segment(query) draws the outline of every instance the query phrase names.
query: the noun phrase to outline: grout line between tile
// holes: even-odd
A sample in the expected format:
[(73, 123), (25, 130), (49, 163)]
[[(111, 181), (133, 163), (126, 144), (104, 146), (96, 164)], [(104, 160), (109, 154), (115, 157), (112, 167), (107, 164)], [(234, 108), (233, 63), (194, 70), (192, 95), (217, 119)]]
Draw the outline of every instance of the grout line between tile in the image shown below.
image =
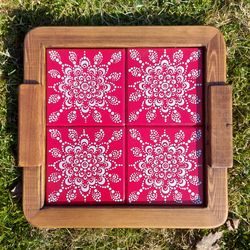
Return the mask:
[[(134, 124), (128, 124), (128, 114), (127, 110), (128, 104), (128, 100), (127, 96), (128, 94), (127, 61), (128, 52), (129, 48), (124, 48), (125, 52), (124, 75), (125, 76), (124, 83), (124, 91), (123, 95), (125, 99), (124, 104), (124, 123), (119, 125), (96, 124), (90, 125), (81, 124), (73, 125), (53, 125), (47, 124), (47, 102), (46, 105), (46, 153), (47, 151), (47, 129), (52, 127), (63, 128), (79, 127), (86, 128), (101, 128), (99, 127), (108, 128), (124, 128), (124, 134), (125, 136), (124, 141), (124, 145), (123, 147), (125, 152), (124, 161), (124, 177), (125, 179), (123, 184), (124, 186), (124, 202), (120, 205), (125, 205), (126, 207), (130, 205), (127, 200), (127, 192), (128, 184), (127, 186), (128, 174), (128, 147), (129, 149), (128, 140), (128, 132), (129, 128), (146, 128), (150, 129), (157, 128), (175, 128), (173, 129), (184, 128), (188, 129), (195, 128), (202, 128), (204, 132), (205, 127), (204, 120), (203, 116), (203, 123), (201, 124), (156, 124), (157, 125), (151, 124), (138, 124), (132, 125)], [(204, 149), (203, 152), (203, 166), (205, 165)], [(204, 113), (204, 90), (203, 92), (203, 115)], [(204, 181), (205, 177), (205, 171), (203, 167), (203, 181)], [(46, 57), (46, 63), (45, 61), (46, 67), (46, 73), (47, 71), (47, 54)], [(46, 88), (45, 97), (47, 101), (47, 86)], [(47, 77), (47, 73), (46, 76), (46, 87), (48, 82)], [(46, 168), (47, 166), (47, 153), (46, 155)], [(205, 148), (204, 141), (203, 139), (203, 149)], [(140, 204), (135, 204), (134, 206), (142, 205)], [(204, 78), (203, 80), (203, 89), (204, 87)], [(158, 204), (160, 206), (167, 204)], [(156, 204), (152, 205), (156, 207)], [(169, 205), (173, 207), (173, 204)], [(203, 193), (205, 190), (203, 188)], [(106, 204), (101, 204), (104, 205)], [(186, 205), (189, 206), (191, 205)]]

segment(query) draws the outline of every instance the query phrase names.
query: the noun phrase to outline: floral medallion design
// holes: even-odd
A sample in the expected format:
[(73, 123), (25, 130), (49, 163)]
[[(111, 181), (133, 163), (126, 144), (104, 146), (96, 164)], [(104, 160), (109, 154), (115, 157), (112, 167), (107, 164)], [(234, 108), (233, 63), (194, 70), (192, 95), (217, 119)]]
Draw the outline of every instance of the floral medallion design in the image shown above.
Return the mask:
[(197, 205), (203, 204), (203, 167), (202, 102), (203, 92), (202, 61), (202, 48), (140, 48), (118, 49), (68, 49), (51, 48), (46, 50), (46, 112), (47, 116), (46, 131), (46, 203), (53, 205), (115, 204), (120, 203), (130, 204)]
[(201, 49), (195, 48), (179, 48), (175, 49), (171, 48), (161, 49), (129, 49), (127, 54), (128, 82), (128, 122), (131, 124), (146, 124), (144, 123), (160, 124), (164, 123), (173, 124), (183, 123), (188, 124), (199, 124), (202, 120), (202, 76), (201, 72), (202, 64), (202, 53)]
[(202, 131), (198, 128), (185, 128), (179, 129), (175, 128), (167, 129), (159, 128), (155, 129), (143, 128), (131, 128), (129, 131), (128, 145), (130, 145), (128, 152), (128, 161), (127, 199), (129, 203), (157, 203), (180, 204), (202, 204), (203, 194), (202, 175)]
[(47, 54), (47, 123), (50, 125), (75, 124), (73, 125), (107, 123), (120, 125), (124, 119), (124, 69), (125, 65), (124, 50), (112, 49), (48, 49)]
[(46, 195), (48, 203), (64, 204), (98, 203), (115, 203), (124, 201), (124, 145), (123, 140), (124, 132), (122, 128), (117, 130), (109, 128), (99, 129), (91, 128), (77, 128), (48, 128), (47, 135), (47, 180)]

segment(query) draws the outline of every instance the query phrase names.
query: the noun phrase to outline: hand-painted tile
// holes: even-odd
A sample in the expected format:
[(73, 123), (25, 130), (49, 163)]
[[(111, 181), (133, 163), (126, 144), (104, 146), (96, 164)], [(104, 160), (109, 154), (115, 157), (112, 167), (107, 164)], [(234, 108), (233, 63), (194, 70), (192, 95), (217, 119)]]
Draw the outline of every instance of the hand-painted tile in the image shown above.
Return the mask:
[(47, 49), (46, 53), (47, 65), (47, 124), (55, 126), (80, 125), (86, 124), (91, 125), (101, 124), (104, 125), (123, 125), (125, 113), (124, 115), (125, 71), (125, 49)]
[(128, 132), (128, 162), (126, 188), (126, 200), (128, 203), (143, 204), (176, 204), (189, 205), (202, 204), (203, 200), (203, 170), (202, 166), (203, 162), (202, 135), (201, 128), (161, 128), (145, 128), (131, 127)]
[(202, 123), (202, 62), (202, 49), (198, 48), (154, 48), (150, 49), (146, 48), (127, 49), (127, 86), (128, 91), (127, 98), (128, 102), (127, 119), (129, 124), (134, 125), (155, 124), (153, 125), (172, 124), (192, 125)]
[(125, 197), (124, 190), (125, 161), (124, 148), (124, 129), (119, 127), (115, 128), (73, 127), (74, 128), (57, 127), (47, 128), (47, 155), (46, 184), (46, 204), (93, 204), (100, 203), (104, 204), (124, 202)]

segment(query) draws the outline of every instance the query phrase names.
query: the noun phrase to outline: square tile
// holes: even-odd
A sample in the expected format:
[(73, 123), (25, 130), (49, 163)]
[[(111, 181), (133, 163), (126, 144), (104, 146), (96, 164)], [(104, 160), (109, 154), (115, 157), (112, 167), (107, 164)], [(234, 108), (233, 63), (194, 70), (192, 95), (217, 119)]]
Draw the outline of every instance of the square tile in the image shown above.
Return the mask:
[(47, 124), (55, 126), (78, 125), (85, 125), (83, 124), (94, 125), (98, 124), (105, 125), (122, 125), (124, 121), (125, 69), (125, 49), (46, 49), (47, 95)]
[(202, 73), (202, 48), (134, 48), (128, 49), (46, 49), (47, 61), (47, 156), (46, 179), (46, 204), (115, 204), (120, 203), (143, 204), (170, 204), (194, 205), (203, 203), (203, 151), (202, 124), (202, 100), (203, 96)]
[(170, 124), (193, 125), (202, 123), (202, 83), (203, 79), (202, 74), (203, 63), (202, 48), (133, 48), (127, 50), (127, 99), (128, 103), (127, 110), (127, 120), (129, 124), (134, 125), (154, 124), (155, 125)]
[(126, 199), (127, 203), (142, 204), (180, 204), (185, 205), (202, 204), (203, 200), (203, 147), (202, 130), (199, 128), (188, 127), (176, 128), (168, 128), (156, 127), (148, 128), (130, 127), (128, 133), (128, 138), (127, 145), (129, 145), (127, 152), (128, 161), (127, 166)]
[(47, 128), (47, 157), (46, 180), (46, 204), (71, 204), (122, 203), (125, 197), (124, 191), (125, 161), (125, 144), (124, 129), (120, 127), (114, 128), (74, 127), (70, 128), (62, 127), (53, 127)]

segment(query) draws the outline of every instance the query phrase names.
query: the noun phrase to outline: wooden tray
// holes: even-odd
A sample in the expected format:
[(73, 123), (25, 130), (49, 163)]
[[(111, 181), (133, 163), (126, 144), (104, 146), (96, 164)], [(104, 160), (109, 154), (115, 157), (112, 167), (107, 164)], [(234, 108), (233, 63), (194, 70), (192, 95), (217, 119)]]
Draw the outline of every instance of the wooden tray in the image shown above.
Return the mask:
[[(67, 227), (86, 227), (96, 228), (122, 227), (187, 228), (209, 228), (218, 226), (224, 223), (227, 217), (228, 208), (227, 201), (227, 168), (232, 167), (232, 110), (231, 87), (225, 84), (226, 80), (226, 64), (225, 60), (226, 54), (224, 39), (220, 32), (212, 27), (201, 26), (163, 27), (151, 26), (147, 27), (42, 27), (34, 29), (26, 35), (24, 49), (24, 83), (19, 86), (19, 166), (23, 168), (23, 210), (28, 221), (35, 226), (48, 228)], [(120, 206), (51, 206), (45, 205), (45, 179), (46, 157), (46, 48), (135, 48), (149, 47), (153, 48), (174, 47), (202, 47), (204, 51), (204, 102), (205, 144), (205, 176), (206, 194), (204, 207), (175, 206), (150, 206), (146, 205)]]

